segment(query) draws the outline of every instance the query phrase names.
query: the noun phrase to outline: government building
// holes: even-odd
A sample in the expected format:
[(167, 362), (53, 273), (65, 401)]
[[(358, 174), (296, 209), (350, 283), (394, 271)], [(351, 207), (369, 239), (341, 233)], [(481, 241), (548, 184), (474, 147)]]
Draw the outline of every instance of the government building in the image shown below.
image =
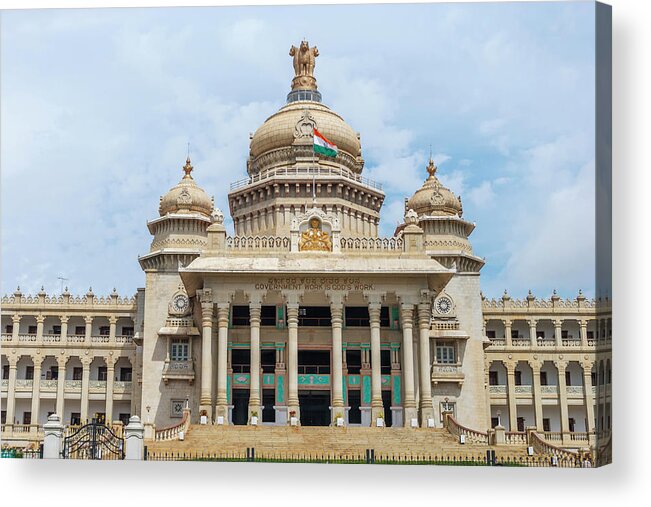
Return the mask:
[[(178, 183), (160, 198), (159, 215), (148, 222), (152, 245), (137, 259), (144, 273), (144, 287), (131, 297), (68, 294), (24, 294), (19, 290), (2, 298), (2, 441), (38, 442), (50, 414), (58, 414), (65, 425), (77, 426), (93, 419), (125, 424), (136, 414), (144, 423), (149, 440), (172, 440), (182, 426), (189, 436), (201, 426), (225, 433), (235, 426), (304, 428), (314, 426), (349, 429), (366, 426), (382, 440), (391, 431), (448, 431), (490, 441), (502, 429), (501, 443), (526, 443), (530, 431), (552, 446), (568, 450), (595, 449), (610, 439), (611, 417), (611, 303), (587, 299), (580, 291), (572, 299), (535, 297), (487, 299), (481, 293), (480, 274), (485, 261), (474, 252), (470, 238), (476, 224), (464, 218), (461, 198), (442, 185), (432, 159), (422, 170), (423, 182), (405, 202), (404, 219), (391, 238), (378, 236), (380, 212), (385, 196), (381, 184), (365, 177), (360, 135), (323, 102), (313, 71), (318, 51), (304, 42), (291, 49), (295, 73), (286, 103), (251, 135), (246, 178), (231, 184), (228, 199), (235, 235), (227, 234), (223, 214), (200, 184), (202, 169), (185, 160)], [(315, 152), (315, 130), (336, 147), (334, 156)]]

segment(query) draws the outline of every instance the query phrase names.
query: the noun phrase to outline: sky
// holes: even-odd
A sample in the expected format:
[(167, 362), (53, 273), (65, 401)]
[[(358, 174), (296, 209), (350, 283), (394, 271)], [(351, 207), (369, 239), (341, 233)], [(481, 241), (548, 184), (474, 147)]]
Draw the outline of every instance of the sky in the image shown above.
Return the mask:
[(390, 236), (404, 212), (404, 198), (412, 195), (424, 182), (430, 145), (441, 182), (463, 198), (464, 218), (477, 224), (471, 238), (475, 254), (487, 260), (481, 274), (482, 292), (489, 297), (499, 297), (505, 289), (516, 298), (528, 292), (547, 298), (555, 288), (562, 297), (575, 297), (580, 288), (589, 297), (595, 292), (595, 126), (594, 4), (590, 2), (547, 3), (435, 4), (4, 11), (0, 16), (0, 168), (2, 293), (11, 293), (19, 284), (23, 292), (59, 293), (66, 284), (74, 294), (84, 294), (91, 285), (95, 294), (133, 294), (145, 281), (136, 257), (148, 253), (151, 239), (145, 222), (158, 216), (159, 197), (180, 180), (189, 141), (195, 179), (225, 211), (230, 182), (246, 177), (249, 135), (284, 104), (294, 72), (288, 50), (305, 38), (319, 49), (315, 73), (324, 102), (361, 133), (364, 175), (383, 184), (386, 197), (381, 216), (381, 235)]

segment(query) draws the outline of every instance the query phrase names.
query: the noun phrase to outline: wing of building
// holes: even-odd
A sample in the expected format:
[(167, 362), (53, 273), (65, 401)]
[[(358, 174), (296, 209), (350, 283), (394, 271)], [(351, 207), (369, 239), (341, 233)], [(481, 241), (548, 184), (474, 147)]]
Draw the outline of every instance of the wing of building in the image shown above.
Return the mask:
[[(93, 295), (25, 296), (19, 291), (2, 299), (2, 421), (4, 438), (38, 433), (49, 413), (61, 414), (65, 424), (78, 424), (91, 418), (126, 421), (134, 414), (157, 428), (175, 425), (189, 407), (193, 424), (201, 421), (222, 425), (271, 424), (443, 427), (446, 412), (461, 426), (485, 432), (502, 425), (513, 439), (530, 427), (565, 447), (585, 447), (596, 429), (606, 431), (610, 428), (609, 307), (579, 296), (572, 300), (510, 299), (484, 300), (479, 277), (484, 261), (473, 252), (470, 236), (476, 225), (463, 217), (461, 199), (440, 183), (433, 160), (422, 170), (424, 182), (405, 203), (404, 221), (390, 238), (378, 236), (380, 212), (385, 197), (381, 184), (364, 177), (361, 136), (322, 101), (313, 72), (316, 48), (293, 48), (295, 73), (286, 105), (272, 114), (251, 137), (246, 179), (231, 184), (228, 200), (235, 235), (227, 235), (223, 215), (197, 181), (208, 167), (194, 169), (189, 158), (183, 167), (180, 182), (160, 198), (159, 216), (147, 222), (153, 238), (149, 252), (139, 257), (146, 284), (133, 298)], [(337, 148), (315, 153), (314, 129)], [(303, 62), (294, 55), (301, 51), (310, 53)]]

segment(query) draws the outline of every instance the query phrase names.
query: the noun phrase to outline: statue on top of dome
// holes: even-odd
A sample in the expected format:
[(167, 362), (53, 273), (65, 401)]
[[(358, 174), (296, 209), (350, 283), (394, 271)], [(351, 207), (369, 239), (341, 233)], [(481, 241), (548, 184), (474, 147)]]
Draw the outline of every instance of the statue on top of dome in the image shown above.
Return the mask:
[(316, 46), (310, 48), (308, 42), (303, 40), (298, 48), (292, 45), (288, 54), (293, 57), (293, 64), (295, 76), (292, 82), (292, 89), (317, 89), (316, 82), (314, 77), (315, 59), (320, 55)]

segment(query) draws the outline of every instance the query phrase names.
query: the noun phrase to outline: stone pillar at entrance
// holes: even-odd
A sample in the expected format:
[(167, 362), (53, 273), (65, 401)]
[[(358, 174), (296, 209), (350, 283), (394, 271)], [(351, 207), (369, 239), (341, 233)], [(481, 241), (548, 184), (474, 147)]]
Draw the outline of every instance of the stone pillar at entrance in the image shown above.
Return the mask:
[(288, 411), (288, 423), (291, 423), (291, 416), (296, 417), (300, 422), (300, 411), (298, 393), (298, 318), (299, 306), (298, 302), (287, 302), (287, 309), (288, 341), (288, 355), (287, 359), (288, 373), (288, 397), (287, 401)]
[(217, 395), (215, 411), (215, 420), (219, 423), (228, 424), (229, 420), (227, 384), (228, 368), (228, 327), (230, 306), (230, 302), (219, 302), (217, 305), (218, 312), (217, 319), (218, 323), (217, 366)]
[(338, 416), (345, 420), (343, 391), (343, 356), (342, 341), (343, 307), (341, 299), (335, 300), (333, 297), (331, 304), (332, 345), (332, 361), (333, 367), (332, 390), (332, 412), (331, 417), (332, 423), (336, 425), (336, 420)]
[(428, 419), (433, 419), (434, 415), (431, 390), (431, 372), (430, 349), (430, 340), (429, 336), (430, 332), (431, 308), (430, 301), (422, 302), (418, 305), (419, 327), (419, 332), (420, 338), (419, 342), (420, 364), (420, 399), (421, 427), (428, 427)]
[(201, 380), (200, 403), (199, 411), (200, 415), (207, 414), (208, 421), (212, 421), (212, 333), (213, 307), (212, 293), (210, 289), (205, 289), (199, 293), (199, 298), (201, 302), (202, 314), (202, 333), (201, 362)]
[(405, 398), (404, 401), (404, 426), (411, 427), (411, 419), (417, 419), (417, 408), (415, 396), (413, 339), (413, 305), (407, 304), (401, 304), (401, 317), (403, 333), (403, 378)]
[(261, 302), (251, 302), (249, 306), (250, 310), (250, 392), (248, 414), (248, 420), (250, 424), (252, 417), (257, 417), (258, 423), (262, 421), (260, 381), (261, 360), (260, 343)]
[(380, 325), (381, 303), (378, 301), (373, 301), (369, 303), (369, 312), (371, 335), (371, 367), (372, 371), (371, 386), (371, 425), (376, 426), (378, 417), (384, 418), (384, 413), (382, 397), (381, 370), (380, 330)]

